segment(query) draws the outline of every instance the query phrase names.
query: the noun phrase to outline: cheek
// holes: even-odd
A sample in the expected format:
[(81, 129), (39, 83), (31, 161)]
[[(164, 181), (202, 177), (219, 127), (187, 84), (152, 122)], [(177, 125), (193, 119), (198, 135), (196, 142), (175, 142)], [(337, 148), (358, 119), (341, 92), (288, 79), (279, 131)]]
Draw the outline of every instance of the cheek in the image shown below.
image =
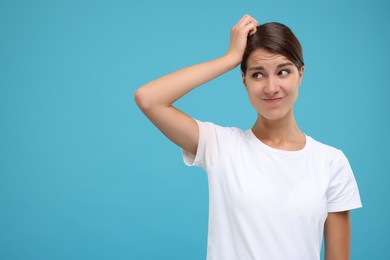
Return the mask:
[(285, 83), (281, 83), (284, 85), (284, 89), (289, 92), (293, 94), (298, 91), (299, 87), (299, 81), (295, 78), (290, 80), (283, 82)]
[(248, 94), (258, 94), (262, 91), (263, 85), (260, 81), (255, 81), (252, 79), (246, 79), (246, 83), (245, 87)]
[(260, 88), (255, 88), (252, 86), (246, 88), (248, 99), (250, 103), (252, 106), (253, 107), (257, 109), (261, 106), (261, 102), (260, 102), (262, 94)]
[(247, 94), (250, 100), (254, 99), (258, 99), (260, 97), (261, 93), (261, 88), (252, 86), (247, 86), (246, 89)]

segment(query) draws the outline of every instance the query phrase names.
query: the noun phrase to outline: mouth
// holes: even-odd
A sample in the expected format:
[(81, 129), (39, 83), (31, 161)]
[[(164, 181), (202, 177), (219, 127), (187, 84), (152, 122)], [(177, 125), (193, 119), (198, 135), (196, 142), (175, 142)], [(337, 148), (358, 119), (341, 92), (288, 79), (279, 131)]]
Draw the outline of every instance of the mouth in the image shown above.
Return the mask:
[(269, 104), (275, 104), (279, 103), (282, 99), (283, 98), (267, 98), (269, 99), (264, 99), (262, 100)]

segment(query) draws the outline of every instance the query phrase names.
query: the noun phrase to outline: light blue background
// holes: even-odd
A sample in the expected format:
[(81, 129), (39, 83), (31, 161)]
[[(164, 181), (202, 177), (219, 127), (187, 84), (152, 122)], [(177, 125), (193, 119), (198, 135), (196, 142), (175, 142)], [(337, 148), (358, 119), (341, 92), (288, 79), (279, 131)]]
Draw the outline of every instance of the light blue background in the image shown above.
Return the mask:
[[(364, 208), (352, 212), (352, 242), (351, 259), (384, 259), (388, 257), (390, 208), (389, 183), (389, 114), (390, 6), (386, 0), (359, 1), (354, 0), (338, 1), (301, 0), (293, 1), (171, 1), (0, 1), (0, 259), (149, 259), (192, 260), (205, 259), (206, 251), (208, 200), (207, 177), (201, 169), (185, 167), (181, 160), (181, 151), (162, 136), (140, 112), (133, 101), (133, 94), (136, 88), (155, 78), (185, 66), (222, 56), (227, 49), (230, 29), (245, 12), (253, 15), (261, 22), (278, 21), (286, 24), (294, 31), (303, 45), (306, 69), (296, 109), (296, 117), (303, 131), (321, 141), (342, 149), (349, 158), (358, 182)], [(186, 96), (176, 105), (194, 117), (228, 126), (250, 127), (256, 118), (241, 83), (240, 72), (236, 69)]]

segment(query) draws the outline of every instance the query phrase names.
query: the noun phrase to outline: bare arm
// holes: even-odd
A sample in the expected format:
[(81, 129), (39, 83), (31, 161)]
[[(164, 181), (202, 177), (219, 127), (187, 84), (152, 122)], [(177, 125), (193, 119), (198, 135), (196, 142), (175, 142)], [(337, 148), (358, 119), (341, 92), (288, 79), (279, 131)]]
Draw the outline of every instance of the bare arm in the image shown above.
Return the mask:
[(139, 88), (135, 93), (135, 99), (137, 104), (143, 112), (156, 127), (172, 141), (184, 149), (194, 154), (196, 153), (199, 136), (199, 132), (198, 127), (194, 119), (181, 111), (173, 107), (173, 103), (195, 88), (215, 78), (236, 67), (241, 62), (243, 53), (245, 48), (248, 34), (254, 33), (258, 22), (248, 15), (245, 15), (233, 28), (231, 32), (230, 46), (228, 52), (222, 57), (203, 63), (185, 68), (157, 79)]
[(325, 239), (325, 260), (350, 260), (350, 220), (349, 211), (344, 211), (340, 212), (329, 213), (325, 223), (324, 231)]

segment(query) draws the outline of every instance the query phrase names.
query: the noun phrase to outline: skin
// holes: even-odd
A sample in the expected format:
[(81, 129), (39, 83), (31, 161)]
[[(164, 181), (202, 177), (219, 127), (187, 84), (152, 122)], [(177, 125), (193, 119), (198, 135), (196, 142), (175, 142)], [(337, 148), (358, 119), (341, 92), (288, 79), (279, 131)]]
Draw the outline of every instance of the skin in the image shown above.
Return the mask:
[(244, 84), (248, 94), (249, 99), (252, 105), (258, 113), (258, 117), (252, 129), (254, 133), (261, 141), (274, 148), (285, 150), (300, 150), (306, 145), (305, 136), (300, 130), (295, 120), (293, 110), (295, 102), (298, 96), (298, 90), (303, 76), (304, 66), (299, 70), (292, 62), (282, 55), (271, 53), (263, 49), (258, 49), (251, 53), (247, 62), (248, 68), (245, 74), (242, 75)]
[(328, 213), (324, 228), (325, 248), (324, 255), (326, 260), (350, 260), (350, 244), (351, 236), (350, 238), (351, 230), (350, 219), (350, 215), (349, 211), (344, 211), (342, 212)]
[[(135, 101), (142, 111), (155, 126), (174, 143), (191, 153), (196, 154), (199, 137), (199, 130), (197, 124), (193, 118), (173, 106), (174, 102), (195, 88), (235, 68), (241, 63), (247, 40), (248, 35), (255, 33), (258, 22), (252, 17), (245, 14), (232, 29), (230, 35), (230, 45), (226, 54), (216, 59), (188, 67), (164, 76), (146, 84), (138, 89), (135, 93)], [(298, 90), (303, 76), (304, 68), (298, 69), (293, 65), (285, 63), (291, 63), (286, 57), (259, 49), (249, 55), (247, 72), (241, 76), (250, 101), (258, 115), (257, 119), (252, 128), (253, 133), (264, 143), (274, 148), (285, 150), (301, 150), (305, 145), (306, 141), (305, 136), (300, 130), (295, 120), (293, 110), (298, 94)], [(349, 259), (350, 233), (349, 213), (348, 212), (329, 213), (324, 227), (325, 247), (325, 260), (342, 260)]]

